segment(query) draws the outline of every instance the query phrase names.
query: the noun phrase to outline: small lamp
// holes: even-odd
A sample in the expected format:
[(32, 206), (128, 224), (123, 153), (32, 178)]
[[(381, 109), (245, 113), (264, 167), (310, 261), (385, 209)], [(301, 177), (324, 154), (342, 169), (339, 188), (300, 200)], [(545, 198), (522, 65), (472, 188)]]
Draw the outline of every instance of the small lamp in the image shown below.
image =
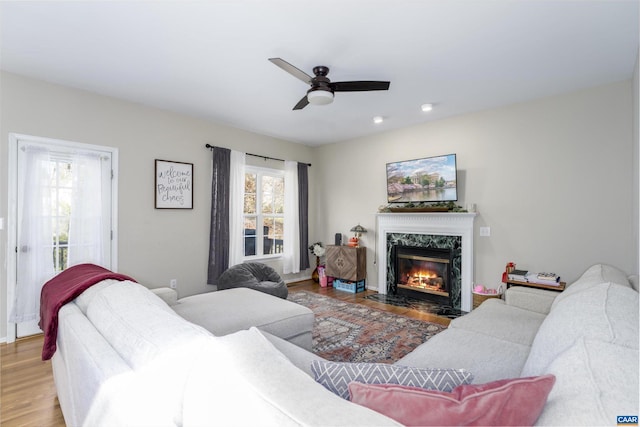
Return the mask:
[(358, 247), (359, 245), (359, 238), (360, 238), (362, 234), (367, 232), (367, 230), (359, 224), (350, 229), (351, 232), (354, 232), (354, 237), (349, 239), (349, 245), (352, 246)]

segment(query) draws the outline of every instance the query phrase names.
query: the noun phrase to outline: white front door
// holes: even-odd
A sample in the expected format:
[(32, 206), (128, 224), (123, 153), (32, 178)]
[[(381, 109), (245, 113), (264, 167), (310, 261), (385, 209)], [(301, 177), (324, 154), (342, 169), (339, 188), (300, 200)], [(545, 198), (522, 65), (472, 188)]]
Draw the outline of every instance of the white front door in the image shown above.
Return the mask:
[(8, 340), (41, 332), (38, 326), (40, 294), (41, 286), (56, 274), (72, 265), (84, 262), (90, 262), (114, 270), (114, 241), (112, 237), (115, 223), (114, 212), (115, 183), (113, 179), (117, 154), (116, 149), (34, 137), (13, 135), (12, 140), (15, 165), (11, 174), (10, 214), (9, 224), (15, 235), (14, 243), (12, 264), (16, 269), (9, 274), (8, 309)]

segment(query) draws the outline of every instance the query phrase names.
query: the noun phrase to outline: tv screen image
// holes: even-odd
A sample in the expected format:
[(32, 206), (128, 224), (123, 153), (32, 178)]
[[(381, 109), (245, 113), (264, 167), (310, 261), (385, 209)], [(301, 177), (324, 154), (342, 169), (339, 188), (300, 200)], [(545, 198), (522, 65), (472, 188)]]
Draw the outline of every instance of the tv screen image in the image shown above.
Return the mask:
[(445, 202), (458, 200), (457, 191), (457, 175), (456, 154), (438, 156), (390, 163), (386, 164), (387, 178), (387, 198), (389, 203)]

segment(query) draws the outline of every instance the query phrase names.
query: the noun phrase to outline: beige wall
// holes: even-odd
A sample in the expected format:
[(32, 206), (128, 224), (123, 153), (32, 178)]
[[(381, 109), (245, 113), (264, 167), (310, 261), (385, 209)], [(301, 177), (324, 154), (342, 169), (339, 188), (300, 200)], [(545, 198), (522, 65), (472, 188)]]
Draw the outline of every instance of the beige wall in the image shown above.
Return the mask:
[[(518, 266), (536, 271), (552, 271), (571, 282), (591, 264), (601, 262), (615, 264), (629, 273), (637, 270), (637, 246), (634, 242), (632, 215), (633, 168), (632, 153), (632, 84), (630, 80), (569, 94), (443, 120), (342, 143), (319, 147), (318, 155), (322, 169), (318, 171), (318, 205), (325, 207), (319, 225), (325, 241), (331, 241), (335, 232), (347, 233), (351, 226), (359, 222), (370, 231), (363, 239), (368, 249), (367, 256), (369, 287), (378, 285), (377, 271), (373, 264), (375, 243), (375, 212), (386, 201), (385, 164), (389, 162), (456, 152), (458, 164), (459, 204), (476, 203), (478, 212), (475, 230), (475, 282), (496, 288), (507, 261), (515, 261)], [(491, 226), (491, 237), (479, 237), (479, 226)]]
[[(230, 127), (34, 80), (7, 73), (1, 75), (0, 158), (0, 217), (7, 218), (7, 158), (8, 136), (11, 132), (119, 148), (119, 271), (132, 276), (149, 287), (168, 286), (169, 279), (177, 279), (180, 297), (211, 290), (206, 284), (210, 211), (211, 153), (203, 146), (208, 143), (238, 150), (280, 158), (313, 163), (313, 153), (310, 147), (239, 130)], [(154, 158), (194, 163), (194, 210), (154, 210)], [(6, 260), (7, 230), (0, 231), (0, 253), (2, 257), (0, 297), (0, 337), (6, 337)], [(315, 181), (315, 165), (310, 168), (310, 187)], [(315, 211), (312, 199), (310, 203), (311, 225)], [(313, 225), (310, 230), (310, 238), (315, 238)], [(275, 262), (274, 267), (282, 269)]]

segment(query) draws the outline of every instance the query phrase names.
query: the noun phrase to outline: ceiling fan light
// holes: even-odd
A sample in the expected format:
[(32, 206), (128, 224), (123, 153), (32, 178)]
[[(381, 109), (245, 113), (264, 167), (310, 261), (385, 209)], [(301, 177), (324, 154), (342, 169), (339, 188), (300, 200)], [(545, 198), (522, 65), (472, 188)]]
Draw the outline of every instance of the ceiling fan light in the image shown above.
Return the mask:
[(332, 103), (334, 98), (334, 94), (330, 91), (322, 90), (316, 89), (318, 90), (312, 90), (307, 93), (307, 99), (310, 104), (317, 105), (326, 105)]
[(427, 104), (423, 104), (421, 107), (421, 110), (424, 112), (428, 112), (432, 111), (433, 107), (433, 105), (428, 103)]
[(382, 116), (377, 116), (373, 117), (373, 122), (376, 124), (381, 124), (383, 121), (384, 120)]

